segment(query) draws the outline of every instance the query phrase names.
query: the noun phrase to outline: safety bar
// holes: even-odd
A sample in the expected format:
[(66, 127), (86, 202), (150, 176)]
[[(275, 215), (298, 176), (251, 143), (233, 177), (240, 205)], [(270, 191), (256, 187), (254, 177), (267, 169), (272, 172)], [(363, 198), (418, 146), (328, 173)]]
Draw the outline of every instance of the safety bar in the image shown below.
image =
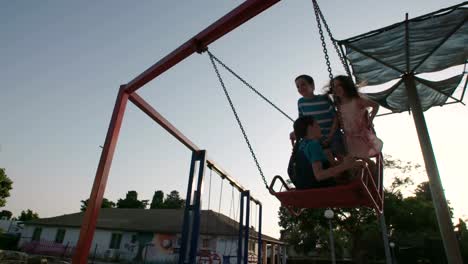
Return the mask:
[(281, 176), (277, 175), (272, 179), (272, 181), (268, 189), (269, 189), (269, 192), (274, 195), (276, 193), (278, 193), (274, 190), (274, 186), (277, 180), (279, 180), (284, 188), (288, 191), (291, 189), (287, 184), (286, 182)]

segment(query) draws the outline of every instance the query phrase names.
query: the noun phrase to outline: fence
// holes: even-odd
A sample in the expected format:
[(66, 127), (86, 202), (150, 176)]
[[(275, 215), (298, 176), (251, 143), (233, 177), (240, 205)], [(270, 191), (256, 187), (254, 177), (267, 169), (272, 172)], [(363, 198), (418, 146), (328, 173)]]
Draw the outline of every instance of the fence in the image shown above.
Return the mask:
[(75, 247), (68, 244), (65, 245), (49, 241), (32, 241), (24, 243), (21, 247), (21, 250), (28, 254), (43, 255), (59, 257), (63, 258), (67, 258), (71, 257), (74, 253)]

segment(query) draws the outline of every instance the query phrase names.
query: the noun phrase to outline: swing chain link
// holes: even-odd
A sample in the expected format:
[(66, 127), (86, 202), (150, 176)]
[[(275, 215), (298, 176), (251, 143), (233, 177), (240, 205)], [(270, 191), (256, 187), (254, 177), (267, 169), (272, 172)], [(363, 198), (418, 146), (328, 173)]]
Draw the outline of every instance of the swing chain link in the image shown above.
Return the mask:
[(294, 119), (292, 118), (282, 110), (275, 104), (256, 89), (244, 79), (228, 66), (208, 50), (207, 51), (207, 52), (215, 61), (229, 72), (239, 80), (246, 86), (268, 103), (283, 115), (287, 118), (293, 122), (294, 122)]
[[(343, 122), (341, 112), (340, 102), (339, 98), (335, 94), (334, 83), (333, 81), (334, 77), (332, 71), (330, 60), (327, 49), (325, 39), (322, 28), (321, 21), (321, 15), (320, 17), (321, 12), (318, 5), (317, 0), (312, 0), (313, 5), (318, 29), (323, 50), (324, 56), (325, 58), (330, 81), (330, 92), (335, 102), (338, 122), (340, 128), (344, 133), (344, 129)], [(346, 139), (343, 135), (343, 141), (344, 145), (345, 153), (347, 153), (347, 146)], [(322, 14), (322, 18), (324, 21), (326, 23), (324, 19)], [(332, 41), (333, 43), (333, 38)]]
[(269, 190), (268, 184), (263, 172), (263, 171), (258, 161), (250, 142), (248, 138), (245, 130), (241, 122), (237, 112), (228, 91), (226, 87), (216, 64), (214, 55), (208, 51), (208, 54), (211, 62), (218, 78), (227, 99), (238, 124), (239, 128), (240, 128), (246, 143), (253, 158), (257, 168), (261, 176), (266, 188)]
[[(327, 50), (324, 34), (322, 29), (322, 25), (321, 23), (318, 4), (316, 0), (312, 0), (314, 6), (314, 10), (318, 29), (325, 59), (330, 81), (334, 78), (332, 71), (330, 60), (328, 53), (328, 48)], [(333, 82), (330, 82), (331, 90), (332, 94), (333, 92)]]
[[(331, 42), (332, 43), (339, 58), (346, 72), (349, 77), (352, 77), (350, 70), (346, 62), (345, 56), (344, 55), (340, 50), (337, 43), (336, 39), (334, 38), (332, 33), (324, 16), (316, 0), (313, 1), (316, 3), (314, 3), (316, 15), (318, 13), (321, 19), (329, 37)], [(323, 33), (324, 32), (320, 33), (323, 34)]]

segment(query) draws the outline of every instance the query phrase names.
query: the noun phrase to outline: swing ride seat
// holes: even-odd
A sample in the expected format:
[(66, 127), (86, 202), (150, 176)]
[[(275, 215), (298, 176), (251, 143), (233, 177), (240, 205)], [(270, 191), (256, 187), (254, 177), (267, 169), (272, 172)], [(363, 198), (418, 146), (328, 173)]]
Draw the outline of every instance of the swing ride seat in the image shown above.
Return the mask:
[[(368, 167), (361, 169), (358, 176), (349, 183), (331, 187), (304, 189), (299, 190), (288, 186), (284, 179), (278, 175), (274, 177), (270, 185), (269, 190), (281, 203), (285, 207), (294, 215), (300, 215), (301, 210), (308, 208), (345, 208), (366, 207), (374, 209), (380, 215), (383, 211), (383, 188), (381, 183), (383, 168), (381, 155), (377, 156), (378, 174), (374, 178)], [(287, 191), (274, 191), (274, 187), (278, 179)]]
[[(378, 165), (377, 175), (373, 175), (367, 167), (361, 170), (359, 176), (347, 184), (332, 187), (301, 190), (290, 188), (280, 176), (275, 176), (269, 186), (244, 127), (217, 65), (220, 65), (278, 111), (290, 120), (295, 121), (271, 101), (210, 52), (206, 47), (203, 51), (207, 53), (225, 96), (228, 102), (239, 127), (260, 175), (266, 187), (272, 195), (276, 196), (287, 209), (294, 215), (299, 215), (303, 209), (310, 208), (327, 208), (331, 207), (340, 208), (346, 208), (367, 207), (375, 209), (378, 215), (383, 214), (383, 193), (382, 178), (383, 172), (382, 157), (381, 153), (375, 157)], [(328, 53), (322, 28), (322, 22), (339, 57), (348, 75), (352, 76), (345, 59), (331, 33), (316, 0), (313, 0), (314, 9), (328, 71), (330, 80), (334, 80)], [(340, 113), (340, 104), (336, 102), (336, 110), (338, 118), (339, 128), (343, 130), (343, 126)], [(274, 185), (279, 180), (287, 191), (274, 191)], [(334, 98), (335, 96), (332, 81), (330, 89)]]

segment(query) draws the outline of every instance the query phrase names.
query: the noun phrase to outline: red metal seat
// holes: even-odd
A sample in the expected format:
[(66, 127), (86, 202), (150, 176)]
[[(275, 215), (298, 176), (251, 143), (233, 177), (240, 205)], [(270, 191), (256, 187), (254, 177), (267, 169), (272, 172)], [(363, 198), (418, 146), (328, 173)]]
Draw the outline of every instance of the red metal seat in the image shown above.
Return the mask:
[[(345, 208), (366, 207), (373, 208), (380, 215), (383, 211), (383, 188), (382, 179), (383, 169), (382, 156), (381, 154), (376, 157), (377, 171), (377, 175), (373, 175), (367, 167), (362, 169), (359, 176), (351, 182), (347, 184), (324, 188), (316, 188), (303, 190), (299, 190), (289, 187), (287, 183), (278, 175), (274, 177), (269, 187), (270, 191), (281, 203), (285, 207), (293, 214), (299, 215), (304, 208)], [(275, 185), (279, 179), (286, 191), (274, 191)]]

